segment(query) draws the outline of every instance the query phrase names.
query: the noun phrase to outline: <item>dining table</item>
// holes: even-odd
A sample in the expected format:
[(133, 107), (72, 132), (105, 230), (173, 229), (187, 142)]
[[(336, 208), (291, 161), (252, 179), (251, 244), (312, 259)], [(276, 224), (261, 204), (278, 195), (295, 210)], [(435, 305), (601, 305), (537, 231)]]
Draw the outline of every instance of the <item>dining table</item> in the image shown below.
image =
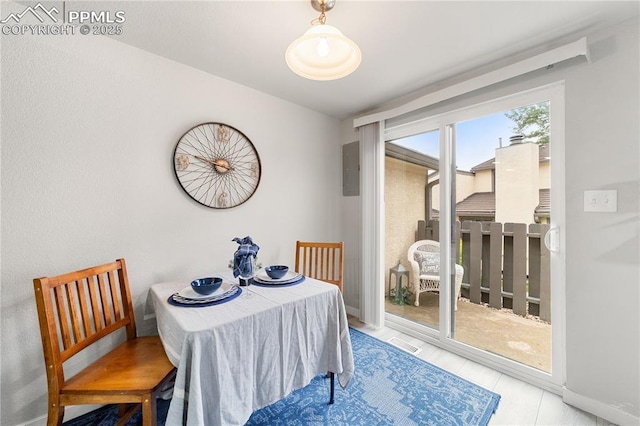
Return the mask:
[[(303, 277), (292, 285), (255, 285), (240, 287), (241, 294), (211, 305), (175, 304), (175, 297), (190, 286), (191, 279), (152, 284), (148, 293), (147, 308), (156, 318), (158, 332), (169, 360), (177, 367), (177, 374), (165, 425), (244, 425), (254, 411), (279, 401), (294, 391), (305, 387), (316, 376), (330, 372), (335, 374), (340, 385), (345, 388), (354, 374), (354, 362), (345, 307), (342, 295), (337, 286), (309, 277)], [(223, 285), (238, 285), (238, 279), (229, 271), (211, 275), (223, 278)], [(327, 384), (327, 404), (332, 391)]]

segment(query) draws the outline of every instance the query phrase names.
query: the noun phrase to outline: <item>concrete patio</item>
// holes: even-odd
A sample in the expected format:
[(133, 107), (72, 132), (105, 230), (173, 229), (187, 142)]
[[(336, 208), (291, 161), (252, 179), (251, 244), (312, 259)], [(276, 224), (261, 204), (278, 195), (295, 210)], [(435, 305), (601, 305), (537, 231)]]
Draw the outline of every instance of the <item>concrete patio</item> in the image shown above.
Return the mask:
[[(459, 298), (456, 314), (455, 338), (459, 341), (547, 372), (551, 372), (551, 324), (541, 321), (535, 317), (522, 317), (506, 309), (495, 309), (469, 302), (466, 298)], [(402, 317), (433, 328), (438, 328), (439, 297), (438, 293), (421, 293), (420, 298), (420, 307), (413, 306), (413, 296), (410, 297), (410, 304), (405, 305), (393, 304), (391, 299), (386, 298), (385, 303), (386, 312)]]

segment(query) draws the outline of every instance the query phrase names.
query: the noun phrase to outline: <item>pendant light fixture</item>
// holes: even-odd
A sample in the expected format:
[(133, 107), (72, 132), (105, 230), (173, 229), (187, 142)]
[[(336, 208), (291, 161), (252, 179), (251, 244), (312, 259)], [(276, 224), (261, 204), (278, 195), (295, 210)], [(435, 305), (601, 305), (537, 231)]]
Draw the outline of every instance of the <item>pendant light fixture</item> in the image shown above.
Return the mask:
[(347, 76), (357, 69), (361, 61), (361, 53), (357, 44), (345, 36), (336, 28), (326, 24), (326, 18), (325, 13), (333, 8), (336, 0), (311, 0), (312, 7), (321, 13), (319, 17), (311, 21), (312, 27), (299, 38), (293, 41), (286, 50), (285, 56), (287, 64), (292, 71), (305, 78), (315, 80), (334, 80)]

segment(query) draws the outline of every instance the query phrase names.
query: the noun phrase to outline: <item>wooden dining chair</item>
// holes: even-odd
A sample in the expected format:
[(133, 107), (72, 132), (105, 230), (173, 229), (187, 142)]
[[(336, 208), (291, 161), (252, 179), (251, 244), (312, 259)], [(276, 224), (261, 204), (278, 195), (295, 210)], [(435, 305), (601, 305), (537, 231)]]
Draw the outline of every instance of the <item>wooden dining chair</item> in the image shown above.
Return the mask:
[(296, 241), (295, 271), (301, 273), (306, 276), (328, 282), (337, 286), (343, 292), (343, 262), (344, 258), (343, 247), (343, 242), (310, 242)]
[[(56, 276), (33, 279), (48, 383), (48, 425), (62, 425), (65, 406), (92, 404), (119, 404), (120, 424), (124, 424), (141, 406), (143, 426), (156, 425), (156, 397), (175, 378), (176, 370), (167, 358), (159, 336), (137, 337), (134, 313), (124, 258), (114, 262)], [(114, 332), (125, 338), (124, 342), (71, 377), (66, 377), (63, 364), (86, 348)]]
[[(344, 257), (343, 246), (343, 242), (310, 242), (296, 241), (295, 271), (307, 276), (333, 284), (337, 286), (341, 293), (343, 290), (343, 263)], [(330, 379), (330, 399), (329, 404), (334, 404), (334, 387), (335, 375), (332, 371), (326, 374)]]

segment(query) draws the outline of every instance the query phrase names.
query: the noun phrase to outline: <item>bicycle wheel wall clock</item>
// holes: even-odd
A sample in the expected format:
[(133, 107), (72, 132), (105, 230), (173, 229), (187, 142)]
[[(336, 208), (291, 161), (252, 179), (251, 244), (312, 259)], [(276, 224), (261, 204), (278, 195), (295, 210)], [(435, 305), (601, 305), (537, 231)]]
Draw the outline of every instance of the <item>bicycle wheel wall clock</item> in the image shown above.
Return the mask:
[(175, 148), (173, 165), (175, 174), (181, 186), (190, 197), (204, 206), (217, 209), (227, 209), (243, 204), (256, 192), (261, 176), (261, 165), (258, 153), (251, 141), (241, 132), (233, 127), (222, 123), (209, 122), (197, 125), (185, 133), (179, 140)]

